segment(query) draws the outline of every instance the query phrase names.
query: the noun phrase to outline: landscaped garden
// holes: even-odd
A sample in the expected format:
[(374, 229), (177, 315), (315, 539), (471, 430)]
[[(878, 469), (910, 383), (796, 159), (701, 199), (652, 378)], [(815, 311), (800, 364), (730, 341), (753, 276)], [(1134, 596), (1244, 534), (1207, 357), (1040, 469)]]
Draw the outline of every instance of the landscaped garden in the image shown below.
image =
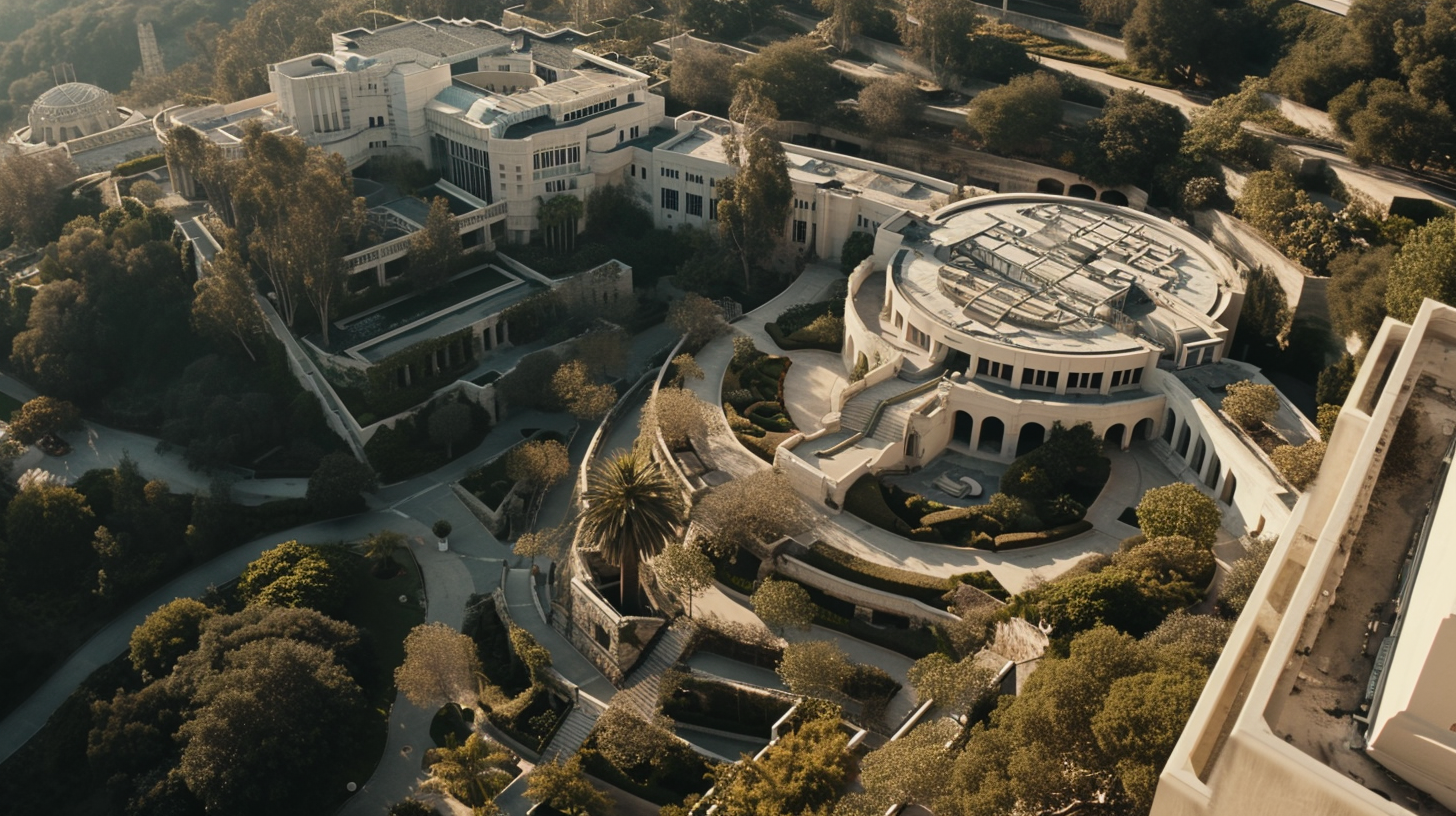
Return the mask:
[(485, 506), (497, 511), (505, 499), (516, 488), (517, 480), (510, 476), (508, 465), (510, 452), (531, 440), (565, 442), (565, 437), (554, 431), (547, 431), (534, 434), (528, 439), (477, 468), (467, 473), (460, 481), (461, 486), (482, 502)]
[(491, 427), (489, 415), (480, 405), (459, 397), (447, 397), (428, 405), (412, 416), (397, 421), (393, 428), (381, 427), (363, 447), (383, 483), (397, 482), (435, 469), (475, 449), (484, 439)]
[(784, 379), (791, 362), (788, 358), (767, 355), (758, 350), (750, 338), (739, 336), (734, 339), (735, 355), (724, 376), (722, 392), (727, 421), (736, 438), (759, 457), (772, 462), (777, 446), (798, 430), (785, 409), (783, 391)]
[(675, 805), (691, 795), (703, 795), (711, 785), (709, 774), (714, 765), (668, 731), (666, 720), (648, 722), (621, 705), (609, 709), (601, 717), (579, 752), (585, 770), (600, 779), (658, 805)]
[(1059, 540), (1084, 532), (1092, 527), (1084, 518), (1087, 509), (1100, 493), (1110, 474), (1110, 461), (1102, 453), (1102, 441), (1086, 422), (1069, 428), (1054, 424), (1045, 443), (1014, 461), (1001, 479), (1001, 492), (991, 495), (984, 504), (952, 508), (869, 475), (861, 477), (846, 494), (845, 510), (881, 528), (914, 540), (996, 550), (1019, 548)]
[(765, 330), (779, 347), (786, 351), (805, 349), (815, 349), (839, 353), (843, 344), (844, 323), (843, 318), (844, 300), (840, 298), (820, 302), (800, 304), (790, 307), (780, 314), (776, 321), (765, 324)]
[(772, 726), (793, 704), (784, 697), (750, 690), (703, 676), (673, 670), (664, 673), (661, 679), (660, 705), (663, 714), (679, 722), (764, 739), (769, 737)]

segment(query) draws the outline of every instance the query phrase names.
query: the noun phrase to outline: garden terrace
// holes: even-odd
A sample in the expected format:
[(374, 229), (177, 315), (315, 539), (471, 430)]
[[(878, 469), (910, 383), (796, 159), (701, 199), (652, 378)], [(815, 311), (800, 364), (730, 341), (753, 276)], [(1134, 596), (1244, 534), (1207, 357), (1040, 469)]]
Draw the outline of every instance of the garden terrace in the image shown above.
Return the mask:
[(492, 264), (484, 264), (459, 274), (435, 289), (409, 294), (378, 307), (337, 321), (331, 337), (331, 348), (365, 363), (376, 363), (424, 339), (464, 328), (501, 312), (528, 296), (544, 289), (541, 285), (527, 281)]

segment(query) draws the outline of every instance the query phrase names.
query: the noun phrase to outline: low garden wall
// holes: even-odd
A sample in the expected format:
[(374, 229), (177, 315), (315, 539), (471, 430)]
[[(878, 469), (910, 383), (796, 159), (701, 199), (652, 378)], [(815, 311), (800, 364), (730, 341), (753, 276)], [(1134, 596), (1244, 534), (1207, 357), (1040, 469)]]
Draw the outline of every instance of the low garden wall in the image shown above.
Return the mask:
[(784, 576), (821, 590), (827, 594), (853, 604), (877, 611), (898, 615), (919, 624), (945, 624), (959, 622), (959, 618), (950, 612), (932, 607), (910, 598), (865, 586), (830, 574), (807, 564), (791, 556), (785, 556), (778, 562), (777, 571)]

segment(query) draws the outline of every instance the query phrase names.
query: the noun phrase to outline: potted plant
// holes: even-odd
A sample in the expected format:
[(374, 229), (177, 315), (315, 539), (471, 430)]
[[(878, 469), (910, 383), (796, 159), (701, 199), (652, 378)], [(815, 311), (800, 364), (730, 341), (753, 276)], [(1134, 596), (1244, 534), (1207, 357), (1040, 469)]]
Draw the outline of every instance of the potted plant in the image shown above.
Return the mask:
[(449, 521), (444, 519), (439, 519), (433, 524), (432, 529), (438, 540), (439, 551), (443, 552), (448, 550), (448, 537), (454, 528)]

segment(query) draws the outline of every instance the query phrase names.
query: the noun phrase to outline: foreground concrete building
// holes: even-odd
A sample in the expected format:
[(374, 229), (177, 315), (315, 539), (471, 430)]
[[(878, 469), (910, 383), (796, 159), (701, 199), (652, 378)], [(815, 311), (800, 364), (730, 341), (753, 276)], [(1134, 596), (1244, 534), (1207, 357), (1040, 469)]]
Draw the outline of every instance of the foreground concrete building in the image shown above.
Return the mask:
[(1427, 300), (1413, 324), (1385, 321), (1337, 422), (1319, 477), (1295, 508), (1160, 779), (1154, 816), (1451, 813), (1456, 805), (1456, 551), (1456, 482), (1449, 474), (1456, 438), (1456, 309)]

